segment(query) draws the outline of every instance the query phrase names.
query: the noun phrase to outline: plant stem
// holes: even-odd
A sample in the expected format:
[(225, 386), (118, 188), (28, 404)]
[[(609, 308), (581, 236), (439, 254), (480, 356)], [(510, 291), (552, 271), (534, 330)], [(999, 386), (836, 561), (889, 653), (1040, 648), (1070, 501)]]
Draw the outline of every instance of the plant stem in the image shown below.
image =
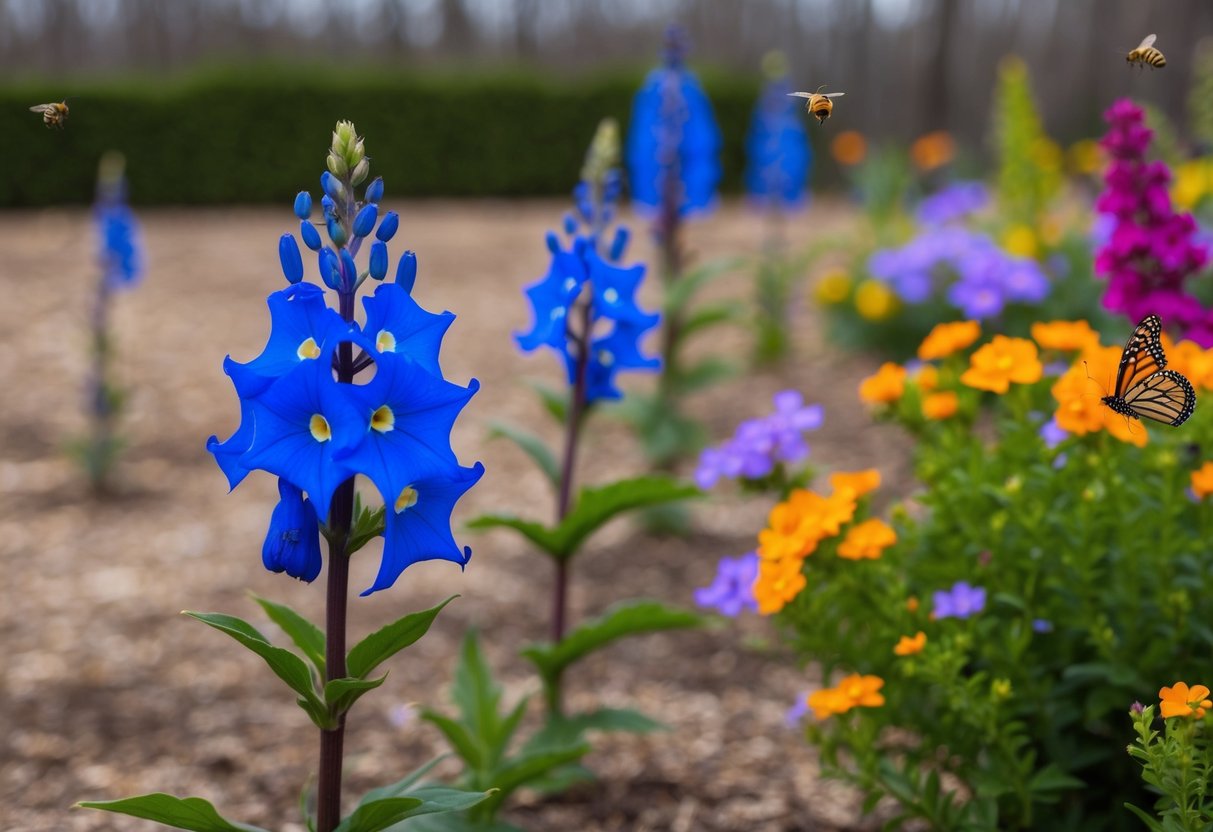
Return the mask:
[(90, 447), (87, 452), (86, 464), (93, 493), (98, 496), (106, 491), (113, 439), (113, 396), (108, 383), (108, 369), (110, 346), (108, 323), (111, 289), (108, 261), (100, 278), (92, 316), (93, 364), (89, 393), (90, 399), (91, 428)]
[[(587, 376), (591, 344), (591, 306), (588, 302), (583, 305), (580, 323), (582, 332), (570, 336), (579, 347), (572, 394), (567, 413), (565, 442), (556, 516), (557, 524), (566, 517), (571, 507), (576, 457), (582, 419), (586, 405)], [(556, 563), (556, 570), (553, 594), (552, 643), (559, 643), (563, 638), (566, 626), (567, 587), (569, 575), (567, 559), (559, 559)], [(554, 703), (554, 710), (559, 710), (559, 695)]]
[[(337, 488), (331, 505), (329, 518), (330, 540), (326, 595), (326, 645), (325, 650), (326, 682), (346, 677), (346, 631), (349, 559), (347, 551), (348, 535), (353, 519), (355, 482), (352, 476)], [(342, 773), (345, 717), (342, 713), (335, 728), (321, 731), (317, 803), (317, 832), (332, 832), (341, 822)], [(339, 383), (350, 383), (354, 375), (353, 344), (347, 341), (339, 344), (337, 356), (337, 373)], [(353, 290), (339, 293), (340, 312), (345, 321), (353, 320), (354, 294)]]

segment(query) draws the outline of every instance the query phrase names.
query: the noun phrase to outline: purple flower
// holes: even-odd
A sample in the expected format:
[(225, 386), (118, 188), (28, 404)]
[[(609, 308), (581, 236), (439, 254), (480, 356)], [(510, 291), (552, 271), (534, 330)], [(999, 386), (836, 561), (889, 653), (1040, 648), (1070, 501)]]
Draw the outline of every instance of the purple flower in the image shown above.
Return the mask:
[(950, 303), (962, 311), (966, 318), (974, 320), (981, 320), (997, 316), (1002, 311), (1005, 301), (1001, 287), (991, 282), (961, 280), (950, 287), (947, 296)]
[(1135, 700), (1130, 707), (1130, 714), (1138, 715), (1144, 712), (1145, 706), (1139, 701)]
[(951, 617), (965, 619), (984, 610), (986, 599), (986, 589), (979, 587), (975, 587), (964, 581), (958, 581), (949, 591), (936, 591), (933, 595), (933, 609), (936, 619), (942, 619)]
[(735, 617), (745, 610), (757, 612), (757, 603), (753, 594), (753, 585), (758, 576), (758, 565), (759, 561), (756, 551), (734, 558), (723, 558), (719, 561), (717, 573), (711, 585), (695, 590), (694, 599), (699, 606), (713, 608), (725, 616)]
[(1055, 416), (1039, 428), (1039, 434), (1049, 449), (1053, 449), (1068, 437), (1069, 433), (1058, 425)]
[(765, 417), (743, 421), (737, 427), (733, 437), (716, 447), (705, 449), (701, 454), (694, 478), (699, 487), (706, 490), (712, 488), (720, 478), (734, 478), (759, 479), (770, 474), (778, 463), (798, 463), (808, 457), (810, 448), (803, 438), (803, 432), (819, 429), (823, 421), (823, 408), (819, 405), (805, 405), (802, 394), (792, 389), (776, 393), (773, 400), (774, 412)]
[(1033, 620), (1032, 624), (1032, 628), (1034, 632), (1042, 634), (1052, 632), (1054, 628), (1052, 623), (1046, 619), (1038, 618)]
[(988, 201), (988, 190), (983, 183), (976, 181), (964, 181), (951, 184), (932, 195), (925, 198), (920, 202), (916, 212), (918, 222), (925, 225), (941, 225), (967, 216), (984, 208)]
[(790, 728), (796, 728), (808, 714), (808, 706), (807, 702), (808, 696), (808, 692), (803, 692), (797, 698), (794, 703), (785, 713), (785, 724)]

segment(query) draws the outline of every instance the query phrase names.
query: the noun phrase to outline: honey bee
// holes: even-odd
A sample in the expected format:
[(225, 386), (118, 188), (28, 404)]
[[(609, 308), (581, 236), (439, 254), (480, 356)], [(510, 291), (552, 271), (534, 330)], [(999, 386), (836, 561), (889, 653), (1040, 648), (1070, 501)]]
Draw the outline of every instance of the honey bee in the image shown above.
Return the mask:
[(49, 128), (53, 127), (62, 129), (68, 117), (69, 109), (66, 101), (38, 105), (28, 108), (33, 112), (42, 114), (45, 125)]
[(790, 96), (800, 97), (808, 99), (806, 103), (806, 111), (818, 119), (819, 123), (823, 123), (832, 114), (833, 105), (832, 98), (846, 95), (842, 92), (823, 94), (819, 91), (827, 85), (822, 84), (816, 92), (799, 92), (789, 93)]
[(1129, 65), (1137, 64), (1143, 67), (1148, 65), (1154, 68), (1163, 68), (1166, 64), (1166, 59), (1159, 49), (1152, 47), (1156, 39), (1156, 34), (1150, 34), (1134, 49), (1127, 53), (1126, 60)]

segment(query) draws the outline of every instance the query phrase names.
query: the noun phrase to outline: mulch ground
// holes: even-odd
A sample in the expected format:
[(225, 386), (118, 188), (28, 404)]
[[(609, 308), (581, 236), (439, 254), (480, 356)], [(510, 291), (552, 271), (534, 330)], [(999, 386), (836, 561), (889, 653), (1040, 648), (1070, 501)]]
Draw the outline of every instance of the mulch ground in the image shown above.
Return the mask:
[[(231, 433), (238, 403), (220, 366), (225, 353), (243, 361), (258, 353), (269, 329), (264, 295), (283, 285), (275, 254), (277, 235), (294, 228), (288, 205), (281, 210), (142, 211), (148, 270), (143, 286), (115, 302), (116, 365), (130, 397), (122, 428), (130, 443), (118, 470), (118, 496), (93, 501), (62, 447), (81, 430), (94, 238), (86, 211), (12, 212), (1, 217), (0, 309), (0, 647), (0, 828), (15, 830), (140, 830), (161, 827), (71, 807), (74, 802), (158, 791), (207, 797), (231, 818), (287, 832), (301, 832), (296, 800), (316, 765), (316, 732), (261, 661), (211, 629), (178, 614), (184, 609), (230, 612), (273, 630), (247, 596), (250, 590), (321, 618), (323, 589), (264, 572), (258, 556), (275, 493), (272, 477), (255, 474), (232, 495), (203, 445), (207, 435)], [(815, 674), (778, 649), (766, 622), (750, 617), (713, 630), (655, 635), (622, 643), (577, 666), (567, 682), (570, 707), (632, 706), (668, 724), (666, 733), (601, 738), (587, 761), (600, 780), (554, 799), (522, 794), (504, 818), (534, 832), (613, 830), (837, 830), (862, 828), (853, 794), (819, 778), (814, 753), (784, 720), (786, 708), (815, 685)], [(551, 516), (552, 494), (524, 456), (507, 442), (485, 440), (488, 422), (501, 418), (556, 436), (525, 385), (526, 379), (560, 380), (551, 355), (522, 355), (510, 335), (530, 322), (520, 289), (546, 269), (543, 235), (566, 209), (559, 201), (395, 204), (403, 219), (397, 244), (419, 252), (418, 301), (458, 313), (442, 356), (447, 377), (483, 383), (452, 436), (463, 461), (483, 460), (488, 474), (460, 505), (457, 521), (489, 510)], [(347, 738), (347, 796), (397, 777), (445, 749), (437, 730), (413, 718), (400, 725), (401, 705), (444, 707), (459, 640), (467, 627), (477, 626), (510, 703), (538, 688), (516, 650), (546, 634), (550, 565), (510, 534), (465, 535), (477, 553), (465, 573), (445, 561), (414, 565), (391, 590), (351, 602), (353, 637), (458, 592), (426, 638), (390, 662), (388, 681), (352, 711)], [(816, 314), (799, 300), (793, 311), (796, 357), (778, 371), (749, 372), (693, 399), (689, 406), (719, 441), (743, 418), (767, 412), (772, 393), (793, 386), (826, 407), (826, 425), (811, 437), (814, 463), (829, 470), (875, 465), (892, 481), (907, 481), (904, 441), (895, 431), (871, 426), (855, 396), (856, 383), (874, 363), (829, 350)], [(770, 504), (738, 496), (726, 486), (695, 508), (695, 532), (684, 539), (653, 539), (622, 520), (595, 537), (575, 567), (571, 604), (574, 621), (634, 595), (689, 606), (693, 589), (711, 581), (717, 558), (749, 550)], [(599, 417), (587, 435), (579, 476), (589, 483), (644, 471), (635, 441), (617, 422)], [(759, 249), (761, 224), (738, 205), (690, 228), (689, 247), (700, 260)], [(820, 202), (787, 228), (796, 245), (836, 232), (851, 220), (846, 207)], [(698, 345), (740, 360), (748, 357), (750, 337), (738, 329)], [(352, 587), (368, 586), (375, 570), (373, 547), (354, 561)], [(740, 274), (713, 287), (717, 295), (749, 297), (748, 277)], [(648, 242), (640, 238), (634, 255), (647, 257)]]

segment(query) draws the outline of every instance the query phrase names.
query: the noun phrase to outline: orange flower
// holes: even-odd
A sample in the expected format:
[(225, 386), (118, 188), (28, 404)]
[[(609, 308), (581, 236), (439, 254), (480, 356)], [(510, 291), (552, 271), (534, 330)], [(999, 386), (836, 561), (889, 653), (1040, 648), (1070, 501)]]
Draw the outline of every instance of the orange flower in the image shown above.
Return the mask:
[(852, 560), (869, 559), (878, 559), (885, 548), (895, 543), (897, 539), (895, 531), (880, 519), (873, 518), (858, 524), (851, 528), (842, 543), (838, 545), (837, 553), (839, 557)]
[(830, 475), (829, 482), (834, 492), (839, 494), (845, 491), (850, 492), (853, 498), (858, 498), (874, 490), (880, 486), (881, 480), (880, 472), (875, 469), (866, 469), (861, 471), (851, 472), (837, 472)]
[(920, 604), (918, 598), (915, 596), (910, 596), (907, 600), (905, 605), (907, 610), (911, 613), (914, 613), (918, 611)]
[(961, 377), (961, 382), (969, 386), (1002, 394), (1008, 391), (1010, 383), (1032, 384), (1043, 376), (1043, 367), (1038, 358), (1037, 347), (1031, 340), (995, 335), (991, 341), (978, 349), (970, 358), (970, 367)]
[(1076, 363), (1053, 384), (1051, 391), (1059, 406), (1055, 414), (1058, 426), (1072, 434), (1083, 435), (1105, 429), (1116, 438), (1140, 447), (1146, 445), (1148, 434), (1144, 427), (1132, 425), (1130, 419), (1114, 412), (1101, 402), (1102, 392), (1096, 380), (1114, 375), (1122, 352), (1118, 347), (1087, 349), (1083, 362)]
[(901, 636), (893, 651), (896, 655), (901, 656), (913, 655), (921, 652), (924, 648), (927, 640), (925, 632), (920, 631), (914, 636)]
[(758, 605), (758, 610), (761, 615), (768, 615), (778, 612), (806, 586), (807, 582), (802, 570), (803, 558), (784, 558), (779, 560), (760, 560), (759, 565), (759, 574), (753, 586), (754, 597)]
[(859, 164), (866, 157), (867, 143), (862, 134), (853, 130), (846, 130), (837, 134), (831, 143), (831, 153), (839, 164), (849, 166)]
[(1031, 336), (1041, 348), (1064, 351), (1082, 351), (1099, 346), (1099, 334), (1093, 330), (1085, 319), (1078, 321), (1059, 321), (1034, 323), (1031, 328)]
[(1160, 704), (1160, 714), (1165, 718), (1194, 715), (1199, 719), (1204, 717), (1206, 709), (1213, 709), (1213, 701), (1209, 701), (1210, 692), (1209, 688), (1203, 685), (1195, 685), (1190, 688), (1186, 683), (1179, 681), (1172, 686), (1161, 688), (1159, 692)]
[(1163, 344), (1168, 361), (1168, 368), (1175, 370), (1188, 378), (1197, 389), (1213, 389), (1213, 351), (1206, 351), (1192, 341), (1184, 340), (1172, 345), (1169, 338), (1164, 336)]
[(913, 376), (913, 379), (921, 391), (928, 392), (935, 390), (938, 386), (939, 374), (937, 368), (931, 364), (923, 364)]
[(840, 681), (836, 688), (846, 699), (849, 703), (848, 708), (853, 707), (879, 707), (885, 703), (885, 697), (878, 692), (884, 686), (884, 680), (877, 676), (867, 675), (851, 674)]
[(914, 163), (920, 170), (929, 171), (942, 166), (953, 160), (955, 153), (955, 142), (947, 131), (933, 131), (922, 136), (913, 142), (910, 149), (910, 155)]
[(904, 368), (894, 363), (888, 362), (880, 367), (876, 374), (865, 379), (861, 383), (859, 390), (859, 395), (862, 401), (869, 403), (890, 403), (899, 399), (904, 392), (906, 373)]
[(1199, 470), (1191, 472), (1191, 487), (1193, 491), (1199, 498), (1203, 499), (1213, 492), (1213, 462), (1205, 461)]
[(940, 420), (949, 418), (957, 413), (959, 406), (959, 399), (957, 394), (951, 390), (927, 395), (922, 403), (922, 412), (925, 418), (932, 420)]
[(814, 717), (818, 720), (823, 720), (832, 715), (842, 714), (849, 710), (851, 706), (850, 702), (839, 690), (832, 688), (825, 688), (814, 692), (808, 697), (807, 704), (813, 711)]
[(968, 347), (980, 337), (980, 324), (975, 321), (959, 321), (938, 324), (931, 330), (918, 347), (918, 358), (924, 361), (946, 357), (959, 350)]
[(762, 559), (775, 561), (790, 558), (804, 558), (813, 552), (821, 536), (807, 520), (804, 507), (800, 505), (794, 505), (791, 500), (775, 504), (768, 517), (768, 527), (758, 534), (758, 554)]

